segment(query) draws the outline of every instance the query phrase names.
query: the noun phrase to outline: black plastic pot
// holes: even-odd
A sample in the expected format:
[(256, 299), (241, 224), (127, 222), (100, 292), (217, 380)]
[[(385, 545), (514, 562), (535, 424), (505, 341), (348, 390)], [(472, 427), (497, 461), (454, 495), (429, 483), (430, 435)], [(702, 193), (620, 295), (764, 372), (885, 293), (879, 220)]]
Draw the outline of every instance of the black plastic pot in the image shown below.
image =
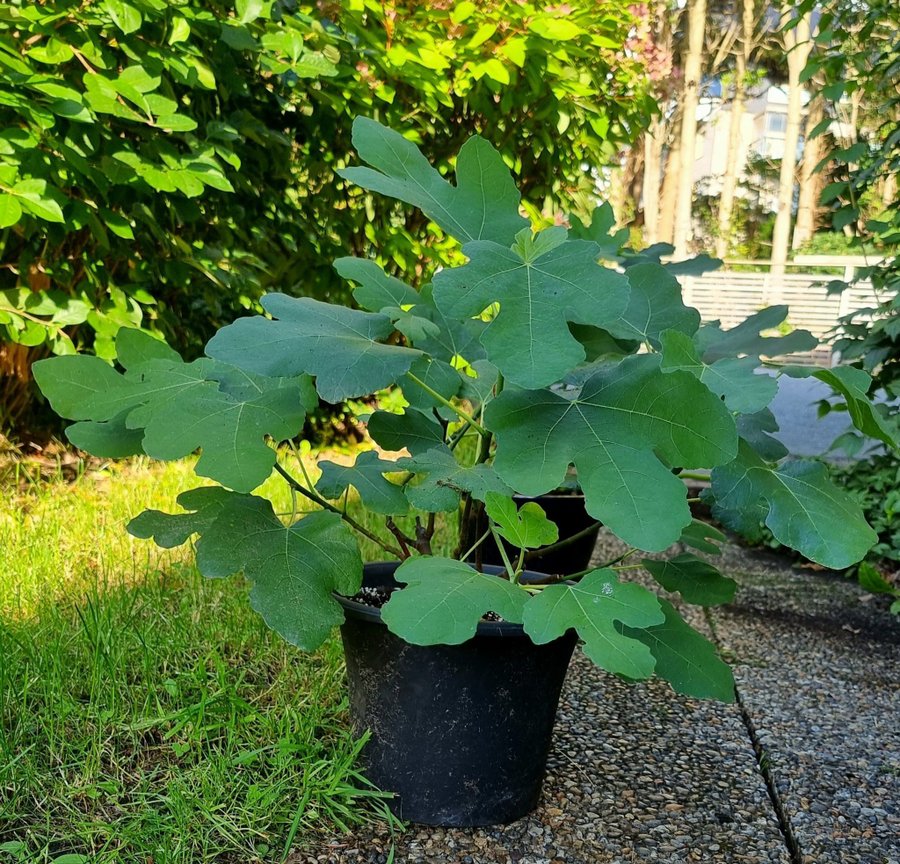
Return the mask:
[[(401, 819), (429, 825), (472, 826), (505, 823), (524, 816), (538, 804), (560, 692), (576, 639), (573, 631), (548, 645), (534, 646), (520, 625), (503, 622), (480, 622), (476, 636), (462, 645), (412, 646), (390, 632), (381, 620), (380, 610), (340, 597), (347, 618), (341, 629), (346, 658), (352, 722), (359, 734), (369, 729), (371, 736), (363, 751), (365, 773), (379, 788), (396, 793), (389, 806)], [(364, 584), (396, 586), (393, 576), (397, 563), (366, 565)]]
[[(584, 496), (580, 494), (548, 494), (533, 498), (516, 495), (515, 500), (518, 506), (530, 501), (538, 503), (544, 510), (549, 520), (555, 523), (559, 530), (559, 542), (582, 532), (586, 533), (563, 548), (541, 554), (540, 549), (534, 551), (527, 560), (527, 569), (541, 573), (566, 575), (580, 572), (587, 569), (595, 546), (600, 527), (595, 518), (586, 512)], [(503, 562), (492, 534), (482, 544), (482, 562), (500, 566)], [(508, 554), (514, 560), (520, 551), (503, 541)], [(484, 520), (477, 528), (477, 536), (481, 536), (487, 529), (487, 524)]]

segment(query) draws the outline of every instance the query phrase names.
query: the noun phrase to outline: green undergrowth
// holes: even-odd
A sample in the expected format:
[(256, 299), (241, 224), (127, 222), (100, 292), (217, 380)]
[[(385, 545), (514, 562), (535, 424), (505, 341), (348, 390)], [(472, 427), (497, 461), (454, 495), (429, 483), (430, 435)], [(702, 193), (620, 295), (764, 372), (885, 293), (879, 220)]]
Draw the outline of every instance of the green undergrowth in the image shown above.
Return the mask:
[[(139, 460), (81, 474), (74, 482), (42, 481), (5, 489), (0, 507), (0, 805), (0, 862), (49, 862), (74, 853), (91, 862), (150, 861), (157, 863), (281, 861), (287, 849), (306, 847), (317, 837), (384, 814), (383, 801), (354, 768), (358, 747), (348, 729), (340, 642), (335, 636), (314, 655), (305, 655), (273, 634), (249, 608), (242, 579), (203, 581), (182, 549), (165, 552), (125, 534), (124, 523), (146, 506), (173, 509), (176, 494), (186, 488), (191, 466), (179, 463), (151, 467)], [(274, 502), (284, 513), (293, 510), (290, 498)], [(362, 550), (369, 560), (378, 557), (373, 547)], [(364, 520), (355, 501), (346, 505)]]

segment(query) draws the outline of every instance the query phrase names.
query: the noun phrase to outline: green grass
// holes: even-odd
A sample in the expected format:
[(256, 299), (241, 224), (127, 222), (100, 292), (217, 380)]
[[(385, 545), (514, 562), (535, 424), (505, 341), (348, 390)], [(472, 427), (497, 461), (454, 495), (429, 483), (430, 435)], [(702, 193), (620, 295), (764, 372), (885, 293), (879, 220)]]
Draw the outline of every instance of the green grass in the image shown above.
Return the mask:
[[(268, 631), (246, 602), (246, 587), (240, 579), (203, 581), (184, 550), (163, 552), (124, 533), (125, 521), (147, 506), (173, 510), (176, 493), (197, 484), (185, 462), (151, 467), (139, 460), (84, 474), (73, 483), (41, 481), (5, 489), (0, 513), (0, 861), (47, 861), (76, 852), (92, 862), (133, 861), (172, 864), (207, 861), (224, 862), (280, 861), (290, 847), (303, 848), (319, 836), (377, 816), (384, 804), (353, 767), (359, 746), (348, 732), (340, 642), (335, 636), (313, 656), (303, 654)], [(288, 493), (275, 485), (263, 487), (283, 512), (294, 507)], [(384, 528), (350, 501), (355, 516), (384, 534)], [(377, 547), (367, 542), (362, 549), (368, 561), (380, 557)]]

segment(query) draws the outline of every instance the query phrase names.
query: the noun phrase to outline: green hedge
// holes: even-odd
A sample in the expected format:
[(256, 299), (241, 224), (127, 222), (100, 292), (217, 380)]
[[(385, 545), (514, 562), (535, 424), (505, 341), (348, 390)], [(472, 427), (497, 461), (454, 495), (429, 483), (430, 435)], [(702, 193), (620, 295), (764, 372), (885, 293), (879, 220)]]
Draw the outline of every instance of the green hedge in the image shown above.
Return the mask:
[(361, 1), (308, 4), (266, 0), (48, 0), (13, 0), (0, 5), (0, 361), (1, 430), (28, 414), (29, 400), (8, 398), (11, 390), (29, 386), (10, 377), (15, 363), (44, 354), (89, 350), (112, 360), (115, 334), (121, 326), (139, 326), (158, 333), (191, 357), (213, 330), (270, 289), (329, 298), (346, 290), (329, 266), (332, 258), (382, 248), (382, 262), (420, 284), (455, 251), (449, 239), (423, 250), (405, 216), (346, 186), (333, 172), (351, 159), (350, 123), (360, 113), (404, 129), (444, 169), (464, 138), (478, 129), (503, 151), (523, 179), (527, 197), (544, 202), (546, 213), (586, 205), (594, 181), (584, 167), (612, 164), (619, 147), (640, 132), (653, 109), (640, 57), (622, 51), (634, 23), (633, 12), (613, 0), (584, 0), (548, 9), (528, 2), (389, 4)]

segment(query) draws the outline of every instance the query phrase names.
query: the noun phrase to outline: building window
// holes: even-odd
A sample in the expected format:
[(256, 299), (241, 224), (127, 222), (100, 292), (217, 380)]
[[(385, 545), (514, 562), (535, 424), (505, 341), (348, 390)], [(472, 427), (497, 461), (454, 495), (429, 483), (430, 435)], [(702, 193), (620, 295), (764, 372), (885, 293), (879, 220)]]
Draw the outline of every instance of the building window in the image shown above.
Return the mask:
[(783, 135), (786, 133), (787, 121), (787, 115), (783, 113), (767, 113), (766, 118), (766, 129), (767, 133)]

